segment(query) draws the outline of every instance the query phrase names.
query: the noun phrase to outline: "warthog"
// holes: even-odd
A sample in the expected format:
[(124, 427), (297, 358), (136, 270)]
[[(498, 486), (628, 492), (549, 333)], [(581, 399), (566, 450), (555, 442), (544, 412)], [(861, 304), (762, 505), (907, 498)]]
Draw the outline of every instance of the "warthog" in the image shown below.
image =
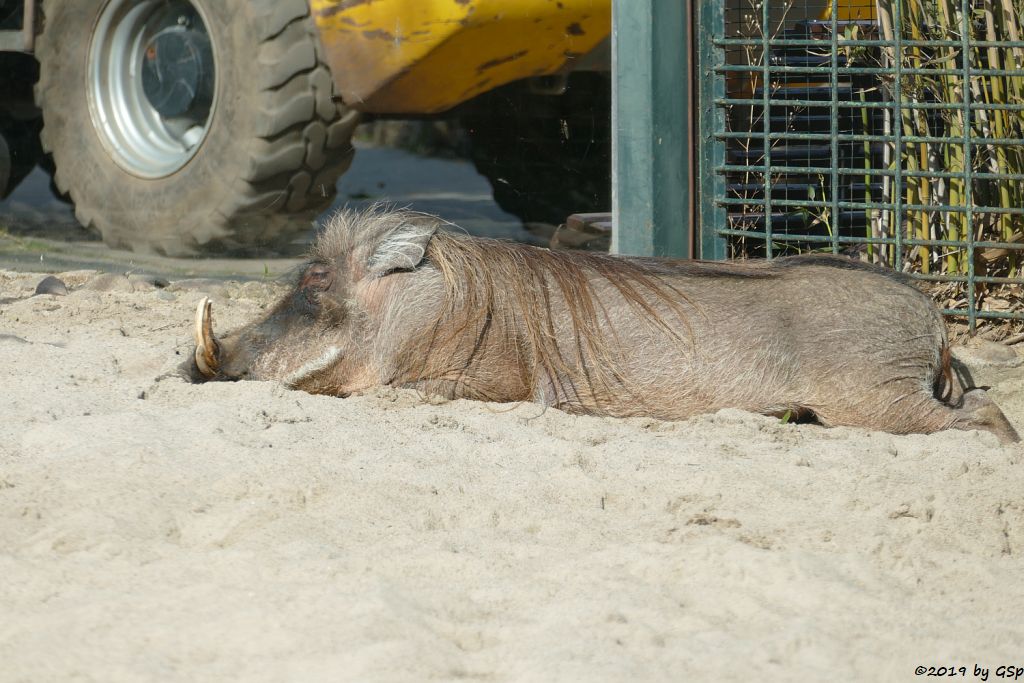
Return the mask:
[(212, 332), (210, 301), (200, 302), (196, 323), (196, 349), (189, 367), (194, 380), (278, 380), (295, 389), (343, 397), (378, 386), (411, 387), (430, 395), (501, 402), (533, 401), (576, 413), (680, 419), (729, 407), (770, 415), (814, 417), (824, 425), (848, 425), (900, 433), (929, 433), (950, 428), (989, 430), (1006, 443), (1019, 440), (1011, 424), (982, 390), (964, 392), (950, 368), (950, 354), (943, 319), (931, 300), (896, 274), (841, 257), (814, 255), (760, 261), (717, 263), (560, 252), (441, 231), (439, 219), (408, 212), (376, 209), (362, 213), (341, 213), (330, 221), (289, 293), (261, 319), (219, 339)]

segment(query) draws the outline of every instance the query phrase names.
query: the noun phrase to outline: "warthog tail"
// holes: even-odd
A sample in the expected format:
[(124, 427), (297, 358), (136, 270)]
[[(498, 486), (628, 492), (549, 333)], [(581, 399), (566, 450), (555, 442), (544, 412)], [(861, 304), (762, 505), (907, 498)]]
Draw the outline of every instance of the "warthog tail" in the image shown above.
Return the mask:
[(940, 368), (935, 378), (934, 391), (935, 398), (945, 403), (950, 404), (959, 402), (962, 392), (959, 382), (954, 373), (952, 365), (952, 354), (948, 341), (942, 345), (940, 356)]

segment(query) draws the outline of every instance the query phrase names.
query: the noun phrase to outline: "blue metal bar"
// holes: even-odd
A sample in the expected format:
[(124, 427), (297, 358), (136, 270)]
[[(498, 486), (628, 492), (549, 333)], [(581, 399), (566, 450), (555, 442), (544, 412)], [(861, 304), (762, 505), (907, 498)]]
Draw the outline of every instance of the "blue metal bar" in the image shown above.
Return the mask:
[[(770, 169), (760, 164), (743, 165), (737, 164), (724, 164), (714, 169), (718, 173), (729, 173), (762, 172), (783, 173), (793, 175), (823, 175), (831, 172), (831, 167), (813, 166), (772, 166)], [(963, 172), (935, 171), (924, 170), (920, 171), (911, 171), (905, 170), (900, 173), (905, 177), (948, 178), (963, 178)], [(883, 176), (895, 176), (898, 172), (894, 169), (869, 168), (863, 169), (839, 168), (840, 175), (860, 176), (866, 173)], [(1024, 180), (1024, 173), (1006, 173), (976, 172), (972, 176), (977, 179), (1002, 180)]]
[[(833, 71), (833, 66), (796, 66), (774, 65), (769, 67), (771, 74), (822, 75), (831, 75)], [(884, 67), (841, 67), (837, 64), (834, 68), (835, 72), (842, 75), (888, 75), (892, 73), (891, 69)], [(962, 69), (916, 68), (903, 68), (903, 74), (908, 75), (941, 76), (939, 75), (962, 75)], [(972, 69), (972, 74), (976, 76), (1020, 76), (1020, 71), (1013, 69)], [(724, 73), (731, 73), (736, 72), (743, 73), (760, 72), (763, 67), (755, 65), (722, 65), (716, 69)]]
[(972, 131), (971, 108), (970, 110), (972, 76), (971, 61), (971, 42), (969, 18), (971, 14), (971, 0), (961, 0), (961, 52), (963, 68), (963, 125), (965, 133), (964, 152), (964, 203), (967, 209), (965, 213), (965, 232), (967, 239), (966, 251), (968, 272), (967, 277), (968, 326), (971, 333), (975, 332), (977, 323), (975, 265), (975, 246), (973, 202), (973, 179), (972, 144), (970, 139)]
[[(765, 166), (771, 168), (771, 140), (767, 137), (770, 133), (771, 85), (769, 60), (770, 50), (770, 16), (769, 9), (770, 3), (766, 0), (762, 0), (761, 5), (762, 12), (761, 23), (762, 50), (761, 55), (761, 85), (763, 98), (761, 112), (763, 132), (765, 136), (763, 143)], [(772, 175), (768, 172), (763, 174), (765, 218), (766, 256), (769, 260), (773, 257), (771, 195)]]
[[(844, 39), (841, 44), (845, 47), (924, 47), (928, 48), (941, 47), (962, 47), (963, 40), (918, 40), (897, 38), (892, 41), (881, 39)], [(761, 47), (764, 43), (763, 38), (717, 38), (712, 41), (717, 47)], [(819, 39), (781, 39), (775, 38), (768, 41), (770, 47), (805, 47), (822, 48), (823, 41)], [(1019, 48), (1024, 47), (1024, 41), (998, 40), (996, 41), (971, 41), (972, 45), (978, 48)], [(894, 2), (896, 10), (894, 14), (894, 22), (899, 9)]]
[[(1024, 215), (1024, 207), (974, 206), (958, 205), (921, 204), (874, 202), (870, 203), (846, 201), (838, 201), (838, 208), (847, 209), (865, 209), (869, 208), (895, 210), (901, 208), (905, 211), (931, 211), (962, 214), (972, 213), (987, 214)], [(790, 207), (802, 209), (807, 208), (832, 208), (833, 204), (832, 200), (804, 200), (772, 199), (772, 206)], [(723, 205), (752, 206), (766, 206), (764, 199), (739, 197), (721, 197), (716, 200)]]
[[(724, 52), (714, 46), (713, 40), (706, 39), (698, 40), (699, 132), (700, 172), (697, 179), (700, 199), (698, 224), (699, 232), (700, 258), (719, 260), (727, 257), (727, 240), (719, 230), (728, 224), (727, 210), (714, 200), (726, 194), (726, 181), (723, 173), (706, 171), (722, 167), (726, 160), (726, 147), (713, 135), (726, 127), (725, 109), (715, 104), (726, 95), (725, 79), (715, 72), (724, 62)], [(696, 2), (697, 25), (702, 36), (719, 36), (724, 29), (724, 8), (721, 2)]]
[[(833, 240), (832, 236), (777, 233), (772, 239), (781, 242), (800, 242), (830, 244)], [(903, 238), (902, 243), (909, 246), (932, 246), (962, 248), (966, 242), (949, 240)], [(842, 244), (858, 245), (867, 244), (877, 244), (894, 245), (896, 241), (894, 237), (886, 238), (847, 236), (839, 236), (838, 241)], [(737, 228), (724, 228), (719, 231), (726, 235), (739, 236), (755, 239), (763, 239), (764, 235), (760, 231)], [(975, 242), (975, 248), (991, 248), (1024, 250), (1024, 243), (980, 242)], [(919, 277), (935, 277), (952, 279), (961, 278), (966, 281), (966, 275), (930, 275), (907, 273)], [(743, 215), (736, 215), (731, 218), (732, 222), (742, 221)], [(975, 281), (989, 281), (986, 276), (976, 276)], [(1006, 278), (1010, 282), (1020, 284), (1020, 278)]]
[(903, 170), (902, 113), (901, 109), (903, 76), (902, 71), (903, 51), (902, 36), (903, 32), (901, 8), (902, 0), (897, 0), (894, 4), (893, 21), (894, 48), (890, 57), (894, 71), (892, 122), (894, 129), (894, 157), (893, 161), (895, 169), (894, 184), (892, 195), (895, 199), (895, 206), (893, 210), (893, 219), (891, 228), (896, 239), (893, 257), (893, 264), (896, 270), (903, 271), (903, 246), (901, 242), (903, 237)]
[(993, 311), (980, 311), (973, 307), (966, 309), (942, 309), (942, 313), (947, 316), (966, 317), (970, 320), (974, 319), (975, 327), (978, 319), (1011, 320), (1024, 320), (1024, 313), (1003, 312)]
[[(839, 134), (838, 132), (816, 133), (771, 132), (766, 135), (770, 140), (795, 140), (829, 142), (833, 140), (848, 142), (881, 142), (888, 143), (894, 140), (894, 136), (857, 134)], [(926, 143), (931, 144), (954, 143), (965, 144), (968, 140), (967, 136), (958, 137), (954, 136), (923, 136), (903, 135), (903, 143)], [(970, 141), (976, 145), (999, 145), (1024, 146), (1024, 139), (1016, 138), (999, 138), (971, 137)], [(715, 134), (720, 139), (744, 139), (759, 138), (763, 135), (750, 131), (725, 131)]]
[(687, 40), (688, 10), (679, 0), (616, 0), (613, 4), (613, 215), (612, 252), (629, 255), (687, 257), (690, 253), (690, 161), (692, 153), (689, 118), (689, 44)]
[(831, 103), (831, 113), (830, 130), (831, 164), (832, 168), (830, 194), (831, 201), (829, 226), (832, 238), (832, 250), (834, 254), (839, 254), (838, 231), (839, 201), (839, 177), (838, 168), (840, 160), (839, 145), (839, 128), (838, 59), (839, 55), (838, 36), (838, 0), (831, 0), (830, 13), (830, 67), (831, 71), (829, 79)]
[[(959, 111), (963, 109), (962, 103), (945, 103), (909, 102), (898, 103), (903, 109), (918, 110), (916, 109), (949, 111)], [(1024, 104), (970, 103), (970, 109), (975, 111), (979, 110), (994, 111), (1006, 110), (1011, 111), (1024, 111)], [(823, 100), (793, 99), (788, 98), (779, 100), (777, 104), (784, 107), (807, 107), (824, 108), (828, 103)], [(883, 109), (892, 107), (895, 101), (865, 102), (845, 100), (840, 103), (845, 107), (877, 109)], [(715, 101), (718, 106), (738, 106), (759, 105), (763, 102), (759, 99), (739, 98), (723, 98)]]

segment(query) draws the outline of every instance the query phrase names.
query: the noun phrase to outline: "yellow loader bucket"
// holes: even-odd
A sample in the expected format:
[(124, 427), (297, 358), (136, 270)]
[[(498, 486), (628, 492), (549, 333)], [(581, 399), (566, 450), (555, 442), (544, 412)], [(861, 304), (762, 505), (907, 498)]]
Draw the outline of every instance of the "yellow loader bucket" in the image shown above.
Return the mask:
[(311, 0), (311, 5), (337, 89), (348, 106), (364, 111), (386, 113), (430, 113), (443, 111), (495, 87), (521, 78), (553, 74), (569, 67), (611, 34), (611, 0), (356, 0)]

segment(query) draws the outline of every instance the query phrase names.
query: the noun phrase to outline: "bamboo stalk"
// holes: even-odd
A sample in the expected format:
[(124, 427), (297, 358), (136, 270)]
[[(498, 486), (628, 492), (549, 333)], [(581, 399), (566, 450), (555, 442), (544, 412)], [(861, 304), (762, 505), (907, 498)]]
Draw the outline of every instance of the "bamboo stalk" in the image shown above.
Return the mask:
[[(891, 45), (895, 37), (891, 4), (892, 0), (876, 0), (876, 12), (881, 37)], [(879, 220), (879, 234), (884, 238), (889, 237), (894, 229), (898, 229), (899, 219), (894, 209), (882, 211)], [(888, 170), (894, 170), (895, 164), (900, 163), (898, 157), (894, 155), (894, 144), (886, 143), (883, 148), (883, 166)], [(882, 201), (892, 205), (894, 192), (892, 176), (887, 174), (883, 176)], [(880, 60), (883, 67), (892, 68), (895, 64), (895, 49), (891, 47), (883, 47), (880, 51)], [(893, 134), (893, 113), (887, 106), (883, 111), (883, 135), (889, 139)], [(890, 263), (896, 263), (895, 247), (886, 249), (886, 260)], [(887, 96), (887, 101), (892, 101), (895, 95), (888, 83), (883, 81)]]
[[(988, 87), (983, 88), (991, 103), (1006, 103), (1006, 92), (1004, 86), (1004, 77), (994, 76), (986, 79)], [(985, 22), (985, 41), (998, 41), (993, 0), (983, 0), (982, 9)], [(1006, 180), (995, 181), (999, 196), (1000, 206), (1004, 208), (1011, 208), (1011, 195), (1009, 184)], [(992, 46), (987, 49), (988, 69), (1003, 69), (1002, 53), (999, 48)], [(1004, 125), (1005, 111), (993, 111), (992, 126), (995, 137), (1003, 138), (1006, 131)], [(1013, 233), (1012, 218), (1010, 214), (1000, 214), (998, 220), (1002, 239), (1009, 239)], [(1003, 169), (1009, 167), (1005, 148), (1001, 145), (995, 145), (994, 154), (997, 167)]]
[[(940, 95), (943, 101), (951, 103), (962, 101), (964, 94), (962, 78), (958, 75), (946, 75), (941, 77), (943, 85)], [(959, 26), (959, 9), (954, 7), (951, 0), (940, 0), (939, 7), (938, 24), (944, 27), (944, 32), (948, 37), (951, 27)], [(946, 169), (952, 172), (963, 172), (965, 168), (965, 156), (963, 146), (949, 143), (946, 147)], [(945, 120), (950, 138), (963, 138), (966, 125), (962, 110), (958, 109), (946, 114)], [(962, 240), (967, 237), (963, 227), (963, 215), (957, 212), (946, 212), (947, 238), (953, 240)], [(963, 178), (957, 177), (949, 180), (948, 206), (962, 206), (965, 195)], [(947, 271), (958, 274), (966, 273), (967, 267), (961, 256), (962, 252), (950, 250), (947, 260)], [(959, 51), (955, 47), (944, 48), (942, 67), (950, 69), (956, 68)]]
[[(864, 202), (870, 205), (873, 201), (871, 190), (871, 175), (870, 171), (872, 164), (871, 144), (865, 140), (863, 146), (865, 174), (863, 178), (865, 183), (864, 194)], [(869, 218), (866, 223), (867, 231), (866, 237), (877, 239), (879, 235), (879, 211), (872, 209)], [(862, 127), (865, 132), (869, 131), (870, 115), (867, 106), (862, 106), (860, 110)], [(879, 262), (879, 255), (876, 251), (874, 242), (868, 241), (867, 246), (868, 261), (873, 262)], [(866, 104), (866, 94), (864, 88), (860, 88), (857, 93), (862, 104)]]
[[(900, 14), (904, 25), (900, 30), (908, 33), (912, 40), (918, 41), (923, 39), (920, 30), (925, 21), (923, 7), (913, 0), (906, 3), (907, 11)], [(900, 109), (905, 134), (924, 136), (928, 135), (926, 115), (924, 111), (919, 109)], [(930, 183), (928, 178), (913, 175), (907, 182), (907, 203), (925, 205), (930, 203)], [(913, 211), (908, 217), (907, 235), (911, 238), (927, 239), (929, 235), (927, 214), (922, 211)], [(928, 153), (927, 144), (920, 143), (907, 152), (907, 170), (915, 171), (925, 168), (927, 164)], [(911, 69), (921, 69), (925, 66), (921, 48), (913, 45), (907, 52)], [(916, 249), (922, 273), (930, 273), (930, 248), (920, 245)], [(911, 91), (911, 99), (916, 102), (921, 102), (925, 79), (919, 76), (910, 80), (914, 85)]]
[[(1020, 75), (1004, 77), (1007, 82), (1006, 99), (1007, 103), (1024, 104), (1024, 48), (1014, 47), (1005, 52), (1004, 68), (1019, 70)], [(1018, 6), (1014, 8), (1014, 0), (1000, 0), (1000, 11), (997, 15), (1003, 38), (1012, 41), (1020, 41), (1022, 33), (1021, 24), (1024, 11), (1024, 2), (1018, 1)], [(1024, 137), (1024, 115), (1020, 112), (1001, 111), (1005, 119), (1007, 135), (1019, 138)], [(1007, 151), (1008, 169), (1024, 169), (1024, 148), (1017, 146)], [(1024, 187), (1019, 183), (1011, 183), (1009, 203), (1014, 206), (1024, 205)], [(1024, 220), (1019, 216), (1011, 216), (1010, 239), (1024, 234)], [(1018, 253), (1012, 250), (1008, 255), (1009, 270), (1011, 274), (1018, 274)]]
[[(885, 235), (889, 227), (909, 237), (936, 237), (962, 243), (968, 238), (964, 202), (971, 195), (975, 204), (1016, 210), (1024, 206), (1024, 183), (1003, 179), (974, 179), (968, 189), (965, 174), (978, 168), (997, 175), (1024, 174), (1024, 112), (1008, 110), (1005, 105), (1024, 104), (1024, 48), (998, 46), (999, 41), (1021, 41), (1024, 36), (1024, 0), (972, 0), (967, 18), (960, 0), (874, 0), (880, 37), (890, 43), (900, 36), (915, 41), (939, 40), (959, 42), (987, 41), (984, 47), (971, 46), (966, 54), (958, 45), (923, 47), (912, 45), (897, 55), (891, 46), (880, 49), (881, 66), (894, 70), (883, 85), (891, 94), (897, 65), (904, 63), (913, 74), (902, 72), (899, 90), (906, 101), (918, 103), (935, 102), (952, 106), (932, 112), (895, 105), (891, 117), (885, 108), (883, 125), (886, 138), (898, 134), (949, 138), (949, 143), (912, 144), (896, 150), (892, 141), (882, 149), (886, 169), (900, 164), (908, 172), (945, 170), (954, 174), (950, 179), (908, 177), (900, 188), (890, 176), (883, 177), (883, 199), (892, 204), (897, 192), (904, 194), (907, 202), (929, 207), (947, 206), (955, 210), (942, 211), (926, 209), (898, 217), (893, 210), (883, 212), (872, 225), (872, 234)], [(1024, 216), (1010, 211), (976, 215), (973, 237), (978, 240), (1024, 242)], [(926, 274), (930, 268), (961, 275), (967, 273), (970, 265), (962, 248), (936, 253), (920, 247), (913, 250), (912, 264)], [(1016, 274), (1024, 272), (1016, 250), (986, 249), (983, 263), (976, 261), (977, 273), (1000, 271)], [(1021, 144), (981, 143), (971, 144), (972, 169), (967, 166), (967, 140), (979, 138), (1021, 140)], [(1004, 72), (963, 78), (965, 61), (976, 71), (987, 69)], [(961, 106), (967, 97), (978, 106), (967, 112)], [(947, 72), (932, 77), (927, 70), (935, 67)], [(901, 21), (894, 22), (897, 7)], [(975, 285), (978, 294), (986, 288)], [(962, 36), (965, 29), (973, 35)]]

